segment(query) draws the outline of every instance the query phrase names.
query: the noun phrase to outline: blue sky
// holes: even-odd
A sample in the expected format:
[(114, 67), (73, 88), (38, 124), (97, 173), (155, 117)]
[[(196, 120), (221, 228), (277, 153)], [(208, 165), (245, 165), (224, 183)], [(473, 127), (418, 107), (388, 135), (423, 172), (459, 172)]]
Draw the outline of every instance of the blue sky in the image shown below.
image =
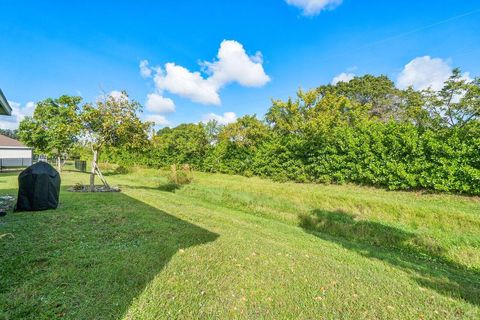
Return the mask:
[[(85, 101), (93, 101), (102, 93), (125, 89), (131, 97), (149, 107), (144, 113), (144, 119), (155, 120), (159, 126), (167, 124), (173, 126), (183, 122), (196, 122), (211, 118), (226, 122), (233, 121), (235, 117), (255, 113), (261, 118), (270, 106), (270, 98), (284, 99), (295, 94), (299, 86), (306, 89), (330, 82), (334, 79), (348, 81), (353, 75), (372, 74), (387, 74), (400, 87), (410, 85), (420, 89), (429, 86), (438, 87), (453, 67), (461, 67), (468, 77), (480, 76), (480, 3), (476, 1), (393, 1), (327, 0), (161, 1), (78, 1), (62, 5), (57, 1), (0, 1), (1, 20), (0, 26), (0, 86), (16, 111), (13, 118), (0, 118), (0, 128), (14, 128), (19, 120), (33, 111), (35, 101), (64, 94), (81, 95)], [(144, 60), (144, 72), (142, 77), (139, 65)]]

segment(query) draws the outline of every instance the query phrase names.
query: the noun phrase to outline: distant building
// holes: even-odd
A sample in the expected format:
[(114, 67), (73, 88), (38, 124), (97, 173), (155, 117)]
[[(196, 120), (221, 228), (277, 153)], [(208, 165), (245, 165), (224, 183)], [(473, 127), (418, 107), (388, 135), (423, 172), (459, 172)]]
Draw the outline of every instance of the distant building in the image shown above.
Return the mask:
[(20, 142), (16, 140), (0, 134), (0, 168), (17, 167), (24, 167), (32, 165), (32, 149), (24, 145)]
[(12, 110), (8, 102), (1, 89), (0, 90), (0, 115), (11, 115), (11, 112)]

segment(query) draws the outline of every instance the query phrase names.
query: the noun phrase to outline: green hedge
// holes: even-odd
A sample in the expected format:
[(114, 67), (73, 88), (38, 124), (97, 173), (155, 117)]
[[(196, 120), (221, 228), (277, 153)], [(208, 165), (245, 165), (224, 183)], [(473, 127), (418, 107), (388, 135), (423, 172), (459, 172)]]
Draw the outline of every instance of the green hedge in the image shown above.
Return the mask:
[[(451, 107), (457, 120), (453, 123), (448, 122), (444, 114), (435, 112), (435, 108), (444, 106), (440, 98), (447, 95), (443, 91), (433, 98), (431, 92), (417, 92), (410, 89), (400, 92), (387, 77), (367, 76), (334, 86), (325, 86), (306, 92), (300, 91), (296, 100), (274, 101), (263, 122), (252, 116), (246, 116), (229, 125), (221, 126), (215, 123), (203, 124), (184, 124), (172, 129), (168, 128), (160, 130), (152, 140), (152, 145), (135, 152), (110, 149), (103, 157), (124, 165), (137, 164), (160, 168), (176, 164), (188, 163), (196, 170), (251, 176), (256, 175), (283, 181), (330, 183), (343, 183), (350, 182), (387, 188), (393, 190), (431, 190), (476, 195), (480, 195), (480, 121), (477, 115), (480, 102), (471, 98)], [(466, 89), (480, 92), (480, 80)], [(463, 81), (457, 74), (449, 85)], [(469, 112), (468, 121), (462, 121)]]

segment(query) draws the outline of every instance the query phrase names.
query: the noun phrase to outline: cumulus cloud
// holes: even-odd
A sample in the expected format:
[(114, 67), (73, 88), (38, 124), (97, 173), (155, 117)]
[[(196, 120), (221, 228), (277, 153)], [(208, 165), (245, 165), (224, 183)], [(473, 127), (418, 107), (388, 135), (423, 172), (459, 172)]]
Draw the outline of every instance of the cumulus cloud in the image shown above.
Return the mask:
[(166, 116), (155, 114), (150, 115), (146, 116), (145, 120), (150, 122), (154, 122), (156, 126), (165, 126), (169, 124), (169, 121), (164, 117)]
[(203, 123), (207, 123), (210, 121), (214, 120), (216, 121), (220, 124), (224, 125), (235, 122), (237, 119), (236, 113), (232, 112), (226, 112), (222, 114), (224, 115), (219, 115), (212, 113), (207, 114), (203, 116), (202, 121)]
[(27, 116), (32, 116), (36, 106), (34, 102), (28, 102), (22, 107), (20, 103), (9, 101), (10, 107), (11, 105), (12, 111), (11, 116), (0, 116), (0, 128), (5, 129), (18, 129), (19, 122)]
[(174, 63), (167, 63), (165, 66), (165, 70), (159, 70), (154, 77), (155, 85), (160, 92), (167, 91), (198, 103), (220, 105), (220, 97), (218, 92), (219, 88), (211, 81), (202, 77), (201, 72), (192, 72), (185, 68)]
[(151, 77), (152, 73), (152, 69), (149, 67), (149, 63), (148, 60), (142, 60), (139, 65), (140, 71), (141, 76), (145, 78), (147, 78)]
[[(184, 67), (172, 62), (166, 63), (163, 68), (148, 69), (154, 74), (154, 82), (157, 90), (161, 95), (165, 91), (182, 97), (201, 104), (214, 105), (221, 105), (221, 99), (219, 93), (220, 89), (231, 83), (237, 83), (246, 87), (261, 87), (270, 81), (270, 77), (264, 72), (262, 55), (259, 51), (253, 56), (248, 56), (242, 44), (233, 40), (224, 40), (221, 44), (217, 55), (217, 59), (212, 62), (205, 61), (201, 63), (202, 71), (191, 71)], [(148, 68), (148, 64), (144, 63), (143, 66)]]
[[(432, 58), (429, 56), (424, 56), (422, 57), (418, 57), (406, 64), (397, 79), (397, 86), (402, 89), (412, 86), (415, 89), (422, 90), (430, 88), (434, 90), (440, 90), (443, 86), (444, 82), (449, 78), (452, 73), (452, 69), (448, 62), (440, 58)], [(468, 74), (466, 74), (467, 78)]]
[(224, 40), (221, 44), (217, 56), (218, 60), (212, 63), (206, 62), (204, 64), (211, 76), (208, 80), (219, 89), (229, 83), (236, 82), (243, 86), (250, 87), (261, 87), (270, 81), (269, 76), (264, 72), (263, 65), (263, 58), (261, 52), (257, 52), (252, 58), (248, 56), (242, 44), (236, 41), (232, 41)]
[(340, 82), (348, 82), (354, 78), (356, 74), (343, 72), (333, 78), (331, 82), (332, 85), (335, 85)]
[(175, 105), (172, 99), (163, 97), (162, 95), (156, 93), (152, 93), (147, 95), (146, 108), (148, 111), (156, 113), (167, 113), (174, 112), (175, 110)]
[(128, 100), (128, 98), (124, 93), (120, 91), (114, 90), (109, 93), (109, 97), (110, 96), (115, 99), (117, 100), (126, 99)]
[(290, 5), (292, 5), (302, 9), (303, 14), (307, 16), (311, 16), (319, 14), (321, 11), (335, 8), (341, 4), (343, 0), (285, 0)]

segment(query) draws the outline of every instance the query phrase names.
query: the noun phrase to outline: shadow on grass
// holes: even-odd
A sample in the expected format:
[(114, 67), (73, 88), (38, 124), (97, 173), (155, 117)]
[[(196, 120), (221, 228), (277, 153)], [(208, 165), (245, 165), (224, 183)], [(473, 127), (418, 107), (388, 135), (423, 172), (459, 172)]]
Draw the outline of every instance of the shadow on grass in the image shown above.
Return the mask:
[[(0, 226), (0, 233), (13, 235), (0, 238), (0, 318), (15, 319), (50, 319), (55, 318), (114, 319), (121, 318), (133, 301), (179, 250), (212, 242), (218, 235), (130, 197), (122, 193), (68, 193), (62, 188), (59, 209), (39, 212), (16, 213), (7, 215)], [(15, 190), (0, 190), (0, 194), (12, 194)]]
[(128, 173), (128, 172), (126, 173), (113, 171), (109, 170), (111, 171), (102, 171), (102, 175), (106, 177), (118, 176), (127, 175)]
[(163, 183), (156, 187), (142, 186), (137, 186), (139, 185), (134, 186), (130, 185), (120, 185), (121, 188), (135, 189), (150, 190), (156, 190), (166, 192), (176, 193), (174, 192), (182, 188), (182, 186), (177, 184), (171, 183)]
[(444, 257), (442, 248), (431, 239), (423, 238), (415, 234), (376, 222), (359, 220), (353, 215), (340, 211), (333, 212), (320, 210), (313, 210), (310, 214), (300, 216), (300, 226), (310, 233), (325, 240), (335, 242), (350, 250), (354, 251), (366, 257), (378, 259), (386, 262), (407, 272), (422, 286), (433, 289), (442, 294), (453, 298), (462, 299), (474, 305), (480, 305), (480, 272), (451, 261)]

